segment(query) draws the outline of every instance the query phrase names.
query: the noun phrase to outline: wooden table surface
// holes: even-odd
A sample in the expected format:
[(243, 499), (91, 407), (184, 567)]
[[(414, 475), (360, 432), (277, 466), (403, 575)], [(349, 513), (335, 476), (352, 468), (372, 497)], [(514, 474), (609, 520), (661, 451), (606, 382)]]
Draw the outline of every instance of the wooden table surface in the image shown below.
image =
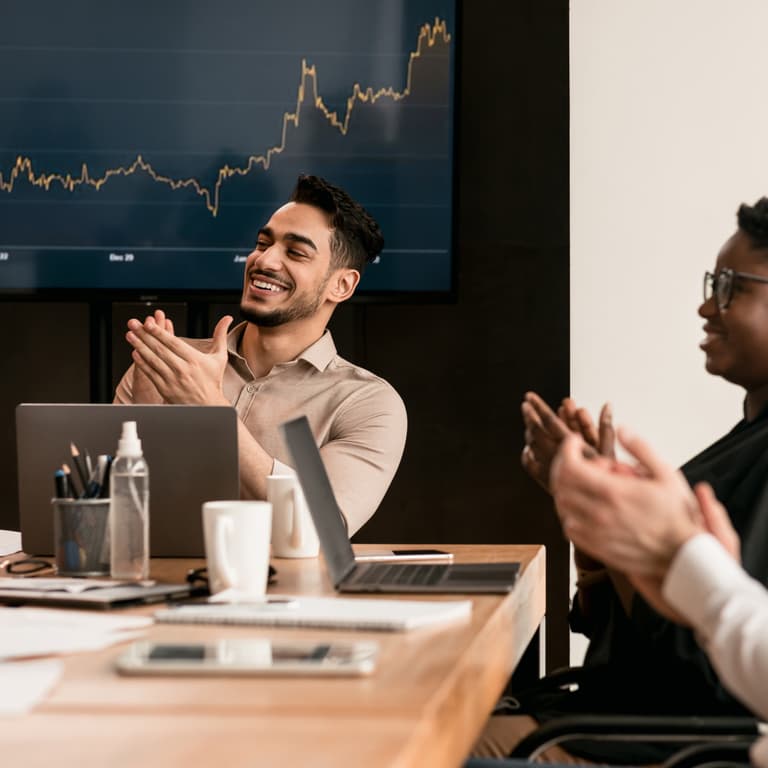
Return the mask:
[[(345, 630), (289, 629), (203, 625), (152, 625), (145, 638), (186, 643), (247, 636), (316, 640), (376, 640), (381, 647), (376, 671), (368, 678), (288, 678), (118, 677), (112, 666), (123, 647), (66, 656), (64, 676), (46, 699), (28, 716), (0, 719), (0, 755), (7, 766), (104, 766), (108, 768), (167, 766), (290, 766), (392, 768), (410, 766), (447, 768), (461, 765), (504, 686), (543, 619), (545, 611), (545, 548), (537, 545), (440, 545), (455, 553), (456, 561), (519, 561), (524, 565), (517, 585), (509, 595), (474, 595), (472, 617), (464, 622), (403, 632), (353, 632)], [(310, 595), (333, 595), (321, 559), (274, 559), (279, 581), (269, 592)], [(201, 560), (153, 560), (152, 576), (159, 579), (178, 581)], [(465, 599), (462, 595), (430, 596), (403, 595), (403, 599)], [(129, 612), (151, 614), (158, 606), (146, 606)], [(370, 545), (359, 550), (383, 548)]]

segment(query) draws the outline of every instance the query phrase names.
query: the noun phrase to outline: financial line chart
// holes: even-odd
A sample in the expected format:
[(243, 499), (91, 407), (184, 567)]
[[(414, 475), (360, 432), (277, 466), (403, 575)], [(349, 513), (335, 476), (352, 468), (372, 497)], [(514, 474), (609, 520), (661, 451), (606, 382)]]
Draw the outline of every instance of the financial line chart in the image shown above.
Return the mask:
[(235, 167), (226, 164), (219, 169), (217, 178), (212, 188), (206, 187), (197, 178), (174, 178), (164, 175), (139, 154), (130, 165), (107, 169), (100, 175), (92, 176), (87, 163), (83, 162), (79, 176), (35, 170), (33, 159), (19, 155), (10, 171), (4, 175), (0, 170), (0, 190), (11, 194), (19, 179), (25, 179), (30, 185), (48, 190), (55, 183), (69, 192), (80, 186), (89, 186), (99, 191), (112, 178), (129, 176), (141, 171), (157, 183), (166, 185), (173, 190), (191, 188), (203, 199), (210, 214), (216, 216), (219, 212), (221, 187), (232, 176), (246, 176), (258, 167), (266, 171), (271, 165), (272, 157), (285, 151), (288, 125), (300, 128), (301, 107), (308, 101), (324, 117), (328, 124), (345, 137), (348, 133), (353, 111), (357, 103), (373, 104), (384, 98), (397, 102), (411, 96), (413, 63), (422, 57), (427, 49), (434, 49), (438, 41), (445, 46), (450, 45), (451, 37), (444, 20), (436, 18), (432, 24), (425, 23), (419, 32), (415, 49), (409, 55), (406, 83), (401, 91), (392, 86), (384, 87), (374, 91), (372, 87), (354, 82), (351, 95), (347, 98), (344, 116), (340, 119), (337, 112), (327, 107), (319, 91), (317, 66), (306, 63), (306, 59), (301, 60), (301, 72), (295, 111), (283, 113), (282, 132), (279, 142), (262, 153), (248, 156), (243, 166)]
[[(317, 173), (345, 189), (378, 219), (387, 240), (381, 263), (366, 270), (361, 289), (375, 292), (446, 290), (452, 281), (454, 3), (449, 0), (329, 0), (321, 10), (309, 0), (287, 0), (277, 10), (263, 0), (222, 0), (224, 12), (200, 0), (138, 0), (130, 7), (117, 0), (105, 0), (96, 12), (88, 0), (13, 0), (0, 39), (0, 290), (76, 288), (235, 290), (240, 284), (243, 261), (259, 228), (287, 198), (299, 173)], [(250, 33), (268, 11), (271, 24)], [(183, 34), (176, 29), (178, 16), (185, 16)]]

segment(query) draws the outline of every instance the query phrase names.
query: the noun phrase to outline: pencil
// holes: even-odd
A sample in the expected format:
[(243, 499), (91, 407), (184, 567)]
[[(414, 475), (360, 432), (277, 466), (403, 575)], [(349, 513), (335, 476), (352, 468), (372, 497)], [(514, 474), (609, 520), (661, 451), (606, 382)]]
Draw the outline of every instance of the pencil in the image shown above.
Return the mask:
[(66, 483), (68, 488), (68, 496), (74, 499), (78, 498), (80, 494), (79, 493), (74, 480), (72, 476), (70, 467), (66, 463), (62, 464), (62, 469), (65, 474)]
[(88, 477), (83, 460), (77, 447), (72, 441), (70, 444), (72, 458), (78, 473), (79, 477), (84, 489), (88, 489)]

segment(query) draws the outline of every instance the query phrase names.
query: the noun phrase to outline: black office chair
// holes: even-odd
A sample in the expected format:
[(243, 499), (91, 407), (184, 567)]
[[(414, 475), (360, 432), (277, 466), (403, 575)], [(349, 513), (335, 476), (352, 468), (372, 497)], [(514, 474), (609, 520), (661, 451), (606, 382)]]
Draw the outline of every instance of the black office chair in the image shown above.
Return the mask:
[(749, 768), (750, 764), (749, 750), (751, 743), (730, 742), (720, 744), (716, 743), (695, 745), (682, 750), (676, 754), (673, 758), (665, 763), (665, 768)]
[[(681, 750), (663, 764), (662, 768), (750, 768), (749, 749), (751, 741), (742, 743), (736, 741), (724, 743), (709, 743), (692, 745)], [(474, 758), (469, 760), (464, 764), (464, 768), (526, 768), (541, 764), (518, 758), (510, 759)], [(562, 768), (570, 768), (570, 766), (562, 766)]]
[(664, 744), (676, 751), (664, 764), (668, 768), (685, 768), (708, 764), (710, 760), (721, 761), (716, 764), (749, 765), (748, 749), (760, 733), (760, 723), (752, 717), (699, 717), (620, 715), (577, 715), (558, 718), (543, 724), (521, 741), (508, 757), (534, 760), (547, 748), (558, 745), (567, 750), (570, 743), (593, 744)]

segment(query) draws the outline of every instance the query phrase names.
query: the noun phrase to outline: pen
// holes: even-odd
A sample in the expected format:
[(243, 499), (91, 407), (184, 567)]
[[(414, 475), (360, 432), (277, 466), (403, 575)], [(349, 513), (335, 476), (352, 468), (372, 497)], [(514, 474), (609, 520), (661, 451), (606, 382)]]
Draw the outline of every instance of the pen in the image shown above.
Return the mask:
[(237, 604), (218, 602), (211, 600), (209, 595), (202, 598), (198, 597), (175, 602), (169, 605), (170, 608), (179, 608), (187, 606), (194, 606), (205, 605), (214, 608), (216, 613), (224, 613), (228, 611), (236, 613), (247, 613), (254, 610), (269, 609), (278, 609), (297, 608), (299, 605), (299, 599), (291, 597), (267, 597), (256, 602), (243, 603)]
[(96, 473), (92, 467), (88, 470), (88, 480), (83, 495), (84, 498), (93, 498), (100, 490), (97, 472)]
[(91, 473), (87, 490), (85, 494), (86, 498), (95, 498), (101, 495), (104, 475), (107, 463), (107, 455), (98, 455), (97, 464)]
[(112, 460), (113, 460), (111, 455), (106, 455), (105, 459), (106, 459), (101, 485), (100, 498), (109, 498), (110, 494), (110, 476)]
[(77, 447), (72, 441), (70, 444), (72, 458), (84, 489), (84, 490), (88, 488), (88, 478), (83, 460)]
[(67, 498), (68, 494), (68, 485), (65, 472), (61, 469), (57, 469), (54, 474), (55, 484), (55, 497), (59, 499)]

